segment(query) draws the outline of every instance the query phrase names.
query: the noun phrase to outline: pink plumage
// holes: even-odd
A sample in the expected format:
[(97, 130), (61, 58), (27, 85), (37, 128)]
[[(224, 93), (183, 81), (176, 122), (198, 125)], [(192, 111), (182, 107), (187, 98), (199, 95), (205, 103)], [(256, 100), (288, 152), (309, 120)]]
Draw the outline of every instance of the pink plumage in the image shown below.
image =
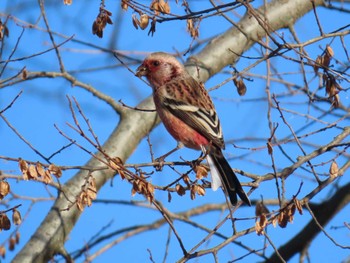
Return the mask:
[(222, 184), (233, 206), (237, 204), (237, 194), (246, 204), (251, 205), (250, 201), (243, 189), (239, 181), (222, 153), (222, 149), (225, 149), (221, 126), (213, 104), (209, 95), (204, 86), (199, 83), (191, 76), (187, 72), (182, 64), (173, 56), (169, 54), (161, 52), (156, 52), (148, 56), (138, 68), (136, 74), (138, 77), (145, 76), (148, 80), (153, 90), (153, 96), (156, 108), (159, 115), (169, 133), (179, 142), (190, 148), (201, 150), (205, 153), (211, 170), (212, 182), (212, 187), (215, 191)]

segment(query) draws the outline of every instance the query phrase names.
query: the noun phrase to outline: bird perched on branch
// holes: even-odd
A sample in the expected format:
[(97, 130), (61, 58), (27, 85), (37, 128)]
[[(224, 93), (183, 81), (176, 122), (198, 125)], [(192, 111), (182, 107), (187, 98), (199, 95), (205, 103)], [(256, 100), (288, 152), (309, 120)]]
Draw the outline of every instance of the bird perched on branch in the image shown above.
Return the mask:
[(205, 155), (211, 171), (212, 185), (212, 190), (217, 190), (218, 187), (223, 186), (224, 190), (228, 195), (232, 205), (237, 205), (237, 194), (246, 204), (251, 205), (250, 201), (236, 176), (222, 152), (225, 147), (220, 122), (211, 99), (204, 86), (197, 82), (193, 77), (189, 75), (184, 66), (173, 56), (169, 54), (161, 52), (157, 52), (149, 55), (137, 69), (136, 76), (140, 77), (145, 76), (149, 82), (153, 90), (153, 97), (157, 112), (169, 133), (181, 144), (189, 148), (201, 150)]

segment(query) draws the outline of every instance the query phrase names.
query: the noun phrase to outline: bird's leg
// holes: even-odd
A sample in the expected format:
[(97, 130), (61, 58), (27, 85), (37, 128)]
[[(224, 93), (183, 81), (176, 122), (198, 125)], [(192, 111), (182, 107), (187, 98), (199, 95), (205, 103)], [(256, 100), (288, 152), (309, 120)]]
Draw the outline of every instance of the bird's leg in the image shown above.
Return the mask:
[(173, 149), (167, 153), (155, 159), (154, 162), (158, 163), (155, 166), (155, 167), (157, 171), (161, 171), (164, 165), (164, 161), (166, 157), (170, 155), (183, 147), (185, 146), (180, 142), (178, 142), (177, 146)]

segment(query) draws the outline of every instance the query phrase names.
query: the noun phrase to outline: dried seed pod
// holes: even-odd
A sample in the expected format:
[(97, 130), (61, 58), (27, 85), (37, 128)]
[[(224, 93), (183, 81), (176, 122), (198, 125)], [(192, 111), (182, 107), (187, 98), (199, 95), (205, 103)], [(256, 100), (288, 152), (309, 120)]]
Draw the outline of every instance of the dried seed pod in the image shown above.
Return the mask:
[(198, 28), (195, 24), (194, 20), (192, 19), (187, 19), (187, 31), (191, 34), (189, 35), (193, 38), (198, 38), (199, 34)]
[(258, 202), (256, 204), (255, 211), (255, 215), (258, 216), (265, 215), (269, 213), (269, 212), (268, 208), (264, 205), (263, 201)]
[(6, 253), (6, 248), (2, 245), (0, 245), (0, 255), (4, 260)]
[(27, 71), (25, 67), (22, 72), (22, 76), (21, 74), (22, 80), (26, 80), (27, 78)]
[(196, 177), (199, 181), (200, 180), (204, 177), (206, 178), (208, 175), (208, 173), (209, 169), (204, 165), (196, 165), (194, 168), (195, 173), (196, 171)]
[(132, 20), (133, 26), (136, 28), (134, 29), (138, 29), (138, 27), (140, 24), (140, 22), (136, 16), (136, 14), (133, 14), (132, 16)]
[(18, 230), (15, 235), (16, 243), (17, 244), (19, 244), (20, 240), (20, 233)]
[(146, 27), (147, 29), (147, 27), (149, 23), (149, 16), (146, 14), (141, 14), (139, 22), (140, 29), (141, 28), (143, 31)]
[(337, 164), (335, 160), (331, 163), (331, 165), (329, 170), (329, 174), (331, 178), (335, 178), (339, 176), (338, 175), (339, 169)]
[(331, 59), (334, 55), (334, 52), (332, 48), (330, 47), (332, 46), (327, 45), (326, 50), (327, 57), (328, 55)]
[(270, 141), (268, 141), (267, 144), (268, 154), (271, 155), (272, 155), (273, 151), (273, 149), (272, 145)]
[(59, 167), (54, 164), (50, 164), (48, 168), (48, 169), (50, 172), (51, 173), (57, 178), (60, 178), (62, 175), (62, 171)]
[(165, 14), (169, 14), (170, 12), (170, 6), (168, 2), (169, 1), (165, 2), (164, 0), (159, 0), (158, 5), (159, 9), (158, 10), (163, 13)]
[(178, 195), (181, 196), (185, 195), (186, 191), (184, 187), (182, 185), (178, 184), (176, 184), (175, 189)]
[(148, 193), (153, 195), (155, 190), (154, 186), (152, 186), (154, 185), (148, 182), (147, 185), (147, 191)]
[(191, 184), (190, 193), (191, 200), (194, 200), (196, 197), (197, 188), (198, 186), (194, 184), (192, 186)]
[(265, 215), (262, 215), (258, 218), (260, 219), (256, 221), (255, 226), (255, 230), (257, 234), (257, 235), (261, 235), (264, 234), (264, 228), (265, 228), (267, 224), (267, 220)]
[(159, 5), (159, 0), (153, 0), (150, 5), (150, 9), (154, 11), (155, 15), (159, 15), (160, 8)]
[(234, 78), (233, 81), (235, 86), (236, 86), (238, 94), (241, 96), (245, 95), (247, 90), (246, 86), (242, 78)]
[(87, 194), (90, 199), (95, 200), (97, 197), (97, 192), (96, 183), (94, 178), (93, 176), (89, 182), (89, 186), (87, 190)]
[(45, 171), (45, 175), (43, 179), (43, 180), (45, 184), (48, 184), (52, 182), (52, 179), (51, 174), (49, 170), (47, 170)]
[(103, 37), (103, 31), (105, 28), (107, 24), (113, 24), (113, 23), (110, 17), (112, 14), (111, 12), (101, 7), (100, 7), (98, 16), (96, 18), (93, 23), (92, 28), (92, 32), (95, 36), (96, 35), (101, 38)]
[(122, 10), (127, 11), (128, 7), (128, 4), (129, 0), (121, 0), (121, 6)]
[(297, 199), (294, 199), (294, 204), (295, 204), (298, 211), (301, 216), (303, 213), (302, 206), (301, 202)]
[(195, 190), (197, 190), (197, 194), (201, 196), (204, 196), (206, 193), (205, 188), (203, 186), (199, 185), (197, 185), (197, 189)]
[(0, 213), (0, 228), (5, 230), (9, 230), (11, 227), (11, 223), (9, 219), (5, 213)]
[(189, 186), (190, 184), (190, 179), (188, 175), (183, 175), (183, 180), (186, 184), (187, 185)]
[(318, 66), (323, 64), (323, 58), (322, 56), (318, 56), (316, 59), (315, 64), (314, 62), (313, 67), (315, 74), (317, 74), (320, 67), (321, 66)]
[(6, 25), (2, 23), (1, 18), (0, 21), (0, 41), (5, 37), (3, 36), (9, 37), (9, 31)]
[(6, 181), (0, 181), (0, 200), (2, 200), (10, 191), (10, 184)]
[(28, 166), (27, 162), (20, 158), (19, 159), (19, 167), (21, 171), (23, 174), (24, 175), (28, 170)]
[(45, 170), (40, 162), (37, 162), (36, 165), (36, 169), (38, 176), (39, 177), (40, 177), (44, 178), (45, 176)]
[(33, 165), (29, 165), (28, 169), (27, 174), (29, 180), (34, 179), (35, 181), (38, 177), (38, 174), (35, 166)]
[(13, 209), (12, 220), (13, 224), (16, 225), (20, 225), (22, 221), (20, 212), (16, 209)]
[(278, 216), (278, 223), (281, 228), (285, 228), (287, 225), (288, 221), (289, 221), (286, 213), (284, 212), (286, 211), (282, 211)]
[(8, 246), (9, 251), (13, 251), (15, 249), (16, 241), (14, 237), (11, 237), (9, 240), (9, 248)]
[(335, 94), (333, 97), (332, 103), (331, 106), (335, 108), (338, 108), (340, 103), (340, 99), (339, 94)]
[(172, 196), (170, 191), (168, 191), (168, 202), (170, 203), (172, 199)]

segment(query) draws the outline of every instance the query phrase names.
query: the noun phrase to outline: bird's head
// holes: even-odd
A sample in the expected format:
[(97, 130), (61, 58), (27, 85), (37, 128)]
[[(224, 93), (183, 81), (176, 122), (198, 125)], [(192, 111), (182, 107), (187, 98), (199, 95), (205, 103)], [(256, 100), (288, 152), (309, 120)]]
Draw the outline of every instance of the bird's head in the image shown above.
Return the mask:
[(161, 52), (156, 52), (148, 56), (138, 68), (135, 75), (139, 77), (145, 76), (153, 87), (161, 86), (186, 72), (182, 64), (173, 56), (169, 54)]

